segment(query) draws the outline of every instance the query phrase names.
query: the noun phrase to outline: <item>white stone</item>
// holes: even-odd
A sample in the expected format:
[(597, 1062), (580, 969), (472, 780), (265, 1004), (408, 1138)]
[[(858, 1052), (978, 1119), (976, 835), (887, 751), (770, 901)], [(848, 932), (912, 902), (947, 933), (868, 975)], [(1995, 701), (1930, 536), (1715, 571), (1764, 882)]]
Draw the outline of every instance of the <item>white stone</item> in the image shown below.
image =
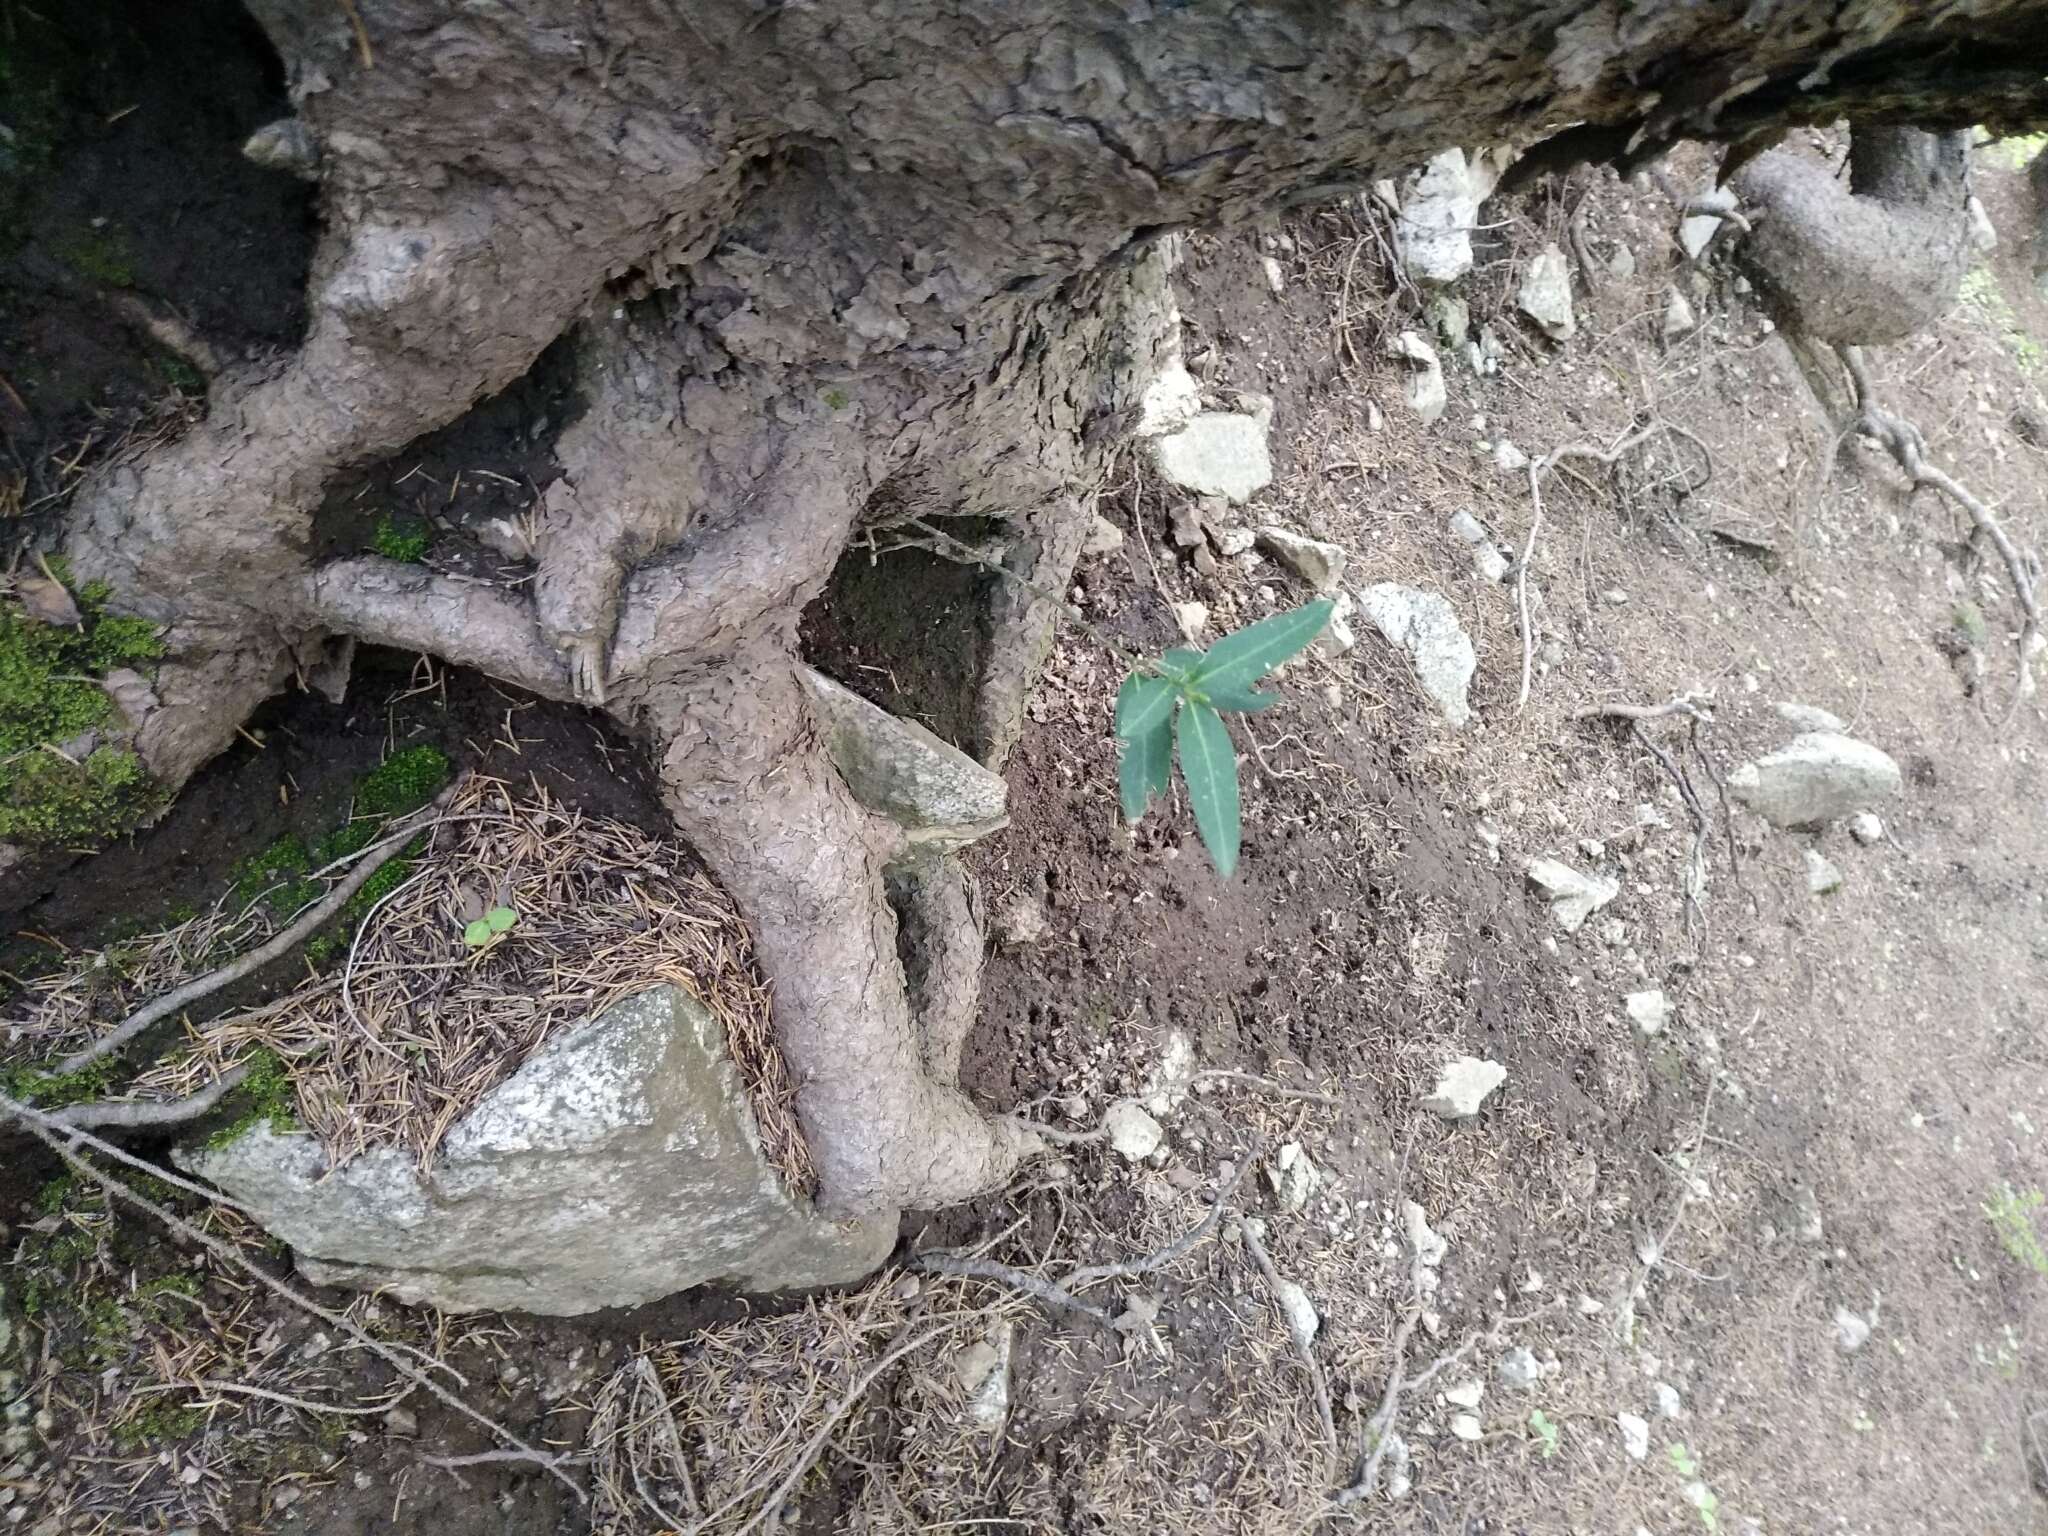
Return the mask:
[(1485, 1389), (1484, 1383), (1476, 1379), (1464, 1382), (1446, 1389), (1444, 1393), (1445, 1400), (1453, 1406), (1469, 1409), (1476, 1409), (1482, 1400)]
[(808, 667), (800, 672), (827, 751), (856, 800), (900, 823), (918, 844), (945, 851), (963, 846), (1006, 825), (1006, 781), (917, 723), (892, 714)]
[(1663, 339), (1668, 343), (1681, 339), (1695, 329), (1697, 322), (1691, 304), (1678, 289), (1672, 288), (1669, 293), (1661, 323)]
[(1404, 1201), (1401, 1210), (1403, 1230), (1411, 1256), (1410, 1277), (1411, 1287), (1418, 1298), (1425, 1301), (1435, 1293), (1439, 1284), (1438, 1269), (1449, 1251), (1447, 1241), (1431, 1227), (1421, 1206), (1413, 1201)]
[(1843, 876), (1839, 868), (1817, 850), (1807, 849), (1805, 855), (1807, 880), (1810, 893), (1817, 895), (1827, 895), (1839, 890), (1843, 883)]
[(1503, 1353), (1497, 1368), (1497, 1375), (1502, 1384), (1510, 1388), (1527, 1389), (1536, 1385), (1542, 1378), (1542, 1367), (1530, 1350), (1520, 1345)]
[(1526, 867), (1526, 877), (1550, 899), (1553, 917), (1565, 932), (1577, 932), (1589, 916), (1615, 899), (1621, 890), (1617, 881), (1597, 875), (1585, 875), (1555, 859), (1535, 858)]
[(1646, 1037), (1653, 1037), (1661, 1033), (1668, 1022), (1669, 1012), (1667, 998), (1661, 989), (1650, 989), (1627, 994), (1625, 1001), (1627, 1014), (1638, 1030)]
[(1083, 556), (1097, 557), (1118, 552), (1123, 548), (1124, 536), (1121, 529), (1113, 522), (1098, 514), (1094, 518), (1083, 546)]
[(1563, 252), (1554, 243), (1547, 245), (1530, 261), (1518, 293), (1517, 307), (1554, 341), (1563, 342), (1575, 333), (1569, 266)]
[(1506, 1067), (1493, 1061), (1461, 1055), (1442, 1067), (1435, 1090), (1421, 1101), (1421, 1107), (1447, 1120), (1471, 1119), (1477, 1115), (1485, 1098), (1501, 1086), (1507, 1077)]
[(1806, 704), (1788, 701), (1779, 701), (1772, 706), (1779, 717), (1798, 731), (1840, 733), (1846, 732), (1846, 723), (1828, 710)]
[(1303, 1209), (1320, 1185), (1320, 1174), (1299, 1142), (1288, 1142), (1281, 1146), (1266, 1166), (1265, 1172), (1283, 1213), (1294, 1214)]
[(1209, 616), (1208, 606), (1198, 600), (1171, 604), (1174, 618), (1183, 638), (1192, 643), (1199, 642), (1207, 631)]
[(1656, 1383), (1653, 1390), (1659, 1412), (1662, 1417), (1675, 1420), (1683, 1415), (1682, 1400), (1677, 1390), (1669, 1384), (1661, 1381)]
[(1732, 770), (1727, 778), (1730, 793), (1773, 825), (1783, 828), (1816, 825), (1869, 808), (1871, 802), (1899, 794), (1903, 779), (1895, 761), (1876, 747), (1833, 732), (1810, 732), (1795, 737), (1785, 748)]
[(1144, 1107), (1155, 1116), (1167, 1116), (1183, 1101), (1195, 1077), (1195, 1056), (1191, 1041), (1183, 1031), (1176, 1029), (1168, 1032), (1162, 1045), (1159, 1060), (1148, 1073), (1142, 1090)]
[(1526, 453), (1510, 439), (1502, 438), (1494, 443), (1491, 456), (1495, 469), (1503, 474), (1519, 474), (1527, 469), (1530, 461)]
[(1713, 214), (1694, 214), (1684, 218), (1679, 225), (1679, 241), (1689, 260), (1698, 261), (1720, 228), (1723, 220)]
[(1884, 825), (1880, 817), (1871, 812), (1861, 812), (1851, 818), (1848, 825), (1851, 835), (1859, 844), (1872, 845), (1883, 840), (1885, 833)]
[(967, 1416), (974, 1431), (985, 1435), (999, 1433), (1006, 1423), (1011, 1403), (1011, 1361), (1015, 1325), (1005, 1320), (995, 1326), (990, 1341), (968, 1346), (955, 1357), (955, 1370), (968, 1397)]
[(1271, 483), (1272, 469), (1268, 447), (1268, 427), (1255, 416), (1215, 411), (1196, 414), (1182, 429), (1150, 439), (1154, 462), (1165, 479), (1197, 495), (1218, 495), (1237, 505), (1244, 502)]
[(1450, 1416), (1449, 1425), (1450, 1432), (1456, 1439), (1467, 1442), (1475, 1442), (1483, 1438), (1483, 1427), (1480, 1420), (1475, 1414), (1461, 1413)]
[(1268, 288), (1276, 298), (1284, 295), (1286, 284), (1285, 274), (1279, 261), (1274, 257), (1269, 255), (1261, 258), (1263, 270)]
[(1294, 1282), (1282, 1278), (1274, 1289), (1291, 1336), (1299, 1349), (1307, 1351), (1312, 1345), (1320, 1326), (1320, 1317), (1304, 1289)]
[(1844, 1307), (1837, 1307), (1833, 1315), (1833, 1321), (1838, 1348), (1844, 1353), (1852, 1354), (1862, 1349), (1872, 1335), (1872, 1324), (1867, 1319)]
[(1432, 424), (1441, 417), (1447, 405), (1448, 397), (1440, 361), (1436, 350), (1414, 331), (1402, 331), (1388, 346), (1389, 355), (1408, 365), (1403, 384), (1404, 397), (1410, 407), (1425, 424)]
[(1470, 233), (1477, 221), (1480, 198), (1475, 192), (1462, 148), (1452, 148), (1442, 151), (1403, 179), (1398, 198), (1395, 232), (1396, 252), (1404, 268), (1416, 282), (1439, 284), (1450, 283), (1469, 272), (1474, 264)]
[(1469, 512), (1461, 511), (1453, 515), (1450, 524), (1451, 531), (1471, 547), (1474, 571), (1481, 579), (1493, 583), (1503, 581), (1511, 568), (1509, 560), (1488, 536), (1483, 528)]
[(1633, 1413), (1621, 1412), (1616, 1417), (1626, 1455), (1641, 1462), (1647, 1456), (1650, 1440), (1650, 1430), (1648, 1422), (1642, 1417)]
[(1306, 537), (1280, 525), (1264, 525), (1257, 532), (1258, 542), (1278, 560), (1306, 581), (1317, 593), (1327, 593), (1340, 582), (1348, 559), (1347, 551), (1335, 544)]
[(1468, 701), (1469, 683), (1476, 669), (1476, 653), (1451, 604), (1439, 594), (1400, 584), (1386, 583), (1365, 588), (1358, 595), (1361, 610), (1389, 642), (1408, 654), (1424, 693), (1432, 700), (1453, 727), (1464, 727), (1472, 717)]
[(563, 1316), (649, 1302), (699, 1284), (730, 1281), (754, 1291), (848, 1283), (874, 1270), (894, 1244), (896, 1218), (890, 1211), (845, 1224), (824, 1220), (788, 1191), (762, 1155), (750, 1102), (717, 1019), (678, 989), (662, 986), (640, 993), (553, 1037), (454, 1126), (424, 1173), (408, 1148), (379, 1146), (333, 1168), (315, 1137), (258, 1124), (225, 1145), (174, 1152), (177, 1161), (252, 1210), (264, 1228), (293, 1246), (299, 1271), (315, 1284), (389, 1290), (398, 1300), (456, 1311), (487, 1309)]
[(1997, 232), (1980, 199), (1973, 193), (1966, 200), (1965, 209), (1971, 241), (1978, 252), (1987, 255), (1996, 250), (1998, 243)]
[(1152, 1155), (1164, 1140), (1164, 1129), (1145, 1109), (1135, 1102), (1124, 1100), (1113, 1105), (1105, 1116), (1104, 1125), (1112, 1146), (1118, 1154), (1131, 1161), (1140, 1161)]

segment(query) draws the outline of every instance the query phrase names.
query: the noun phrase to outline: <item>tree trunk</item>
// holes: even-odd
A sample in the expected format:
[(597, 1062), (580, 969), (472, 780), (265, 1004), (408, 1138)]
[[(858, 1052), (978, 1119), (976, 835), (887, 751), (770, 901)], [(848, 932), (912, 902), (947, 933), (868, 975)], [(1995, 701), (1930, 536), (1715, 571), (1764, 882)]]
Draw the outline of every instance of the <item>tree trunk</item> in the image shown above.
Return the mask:
[[(104, 467), (76, 500), (65, 547), (80, 577), (110, 584), (115, 606), (167, 624), (169, 651), (137, 750), (170, 790), (227, 742), (251, 708), (341, 640), (411, 646), (548, 695), (602, 706), (647, 742), (676, 822), (739, 901), (774, 984), (776, 1020), (830, 1208), (850, 1212), (959, 1200), (1003, 1180), (1031, 1142), (976, 1110), (952, 1085), (980, 953), (971, 898), (956, 867), (905, 867), (897, 831), (856, 804), (824, 756), (795, 672), (795, 621), (857, 534), (910, 516), (986, 518), (1003, 532), (1009, 568), (1054, 594), (1067, 585), (1111, 423), (1133, 406), (1161, 338), (1159, 236), (1362, 187), (1449, 144), (1529, 140), (1574, 123), (1560, 143), (1647, 158), (1675, 141), (1866, 110), (1874, 120), (2025, 123), (2048, 104), (2048, 4), (1998, 0), (1934, 8), (1808, 0), (1272, 5), (913, 0), (863, 7), (740, 0), (516, 0), (451, 7), (437, 0), (248, 0), (281, 56), (318, 159), (323, 222), (303, 347), (278, 364), (237, 366), (212, 380), (207, 419), (179, 440)], [(564, 334), (572, 338), (582, 411), (555, 442), (562, 471), (535, 509), (533, 594), (364, 556), (316, 561), (313, 514), (339, 473), (400, 448), (514, 382)], [(980, 750), (1001, 760), (1054, 619), (1045, 597), (998, 582), (977, 719)], [(892, 876), (922, 959), (899, 963)]]

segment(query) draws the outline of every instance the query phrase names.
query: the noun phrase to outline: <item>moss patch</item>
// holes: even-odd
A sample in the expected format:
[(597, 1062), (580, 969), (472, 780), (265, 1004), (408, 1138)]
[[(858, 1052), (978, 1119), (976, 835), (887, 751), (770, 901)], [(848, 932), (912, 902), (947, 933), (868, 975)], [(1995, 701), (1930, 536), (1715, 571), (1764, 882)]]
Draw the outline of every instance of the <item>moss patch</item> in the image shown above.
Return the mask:
[(267, 1122), (272, 1131), (281, 1134), (296, 1129), (295, 1097), (288, 1075), (280, 1058), (271, 1050), (259, 1049), (250, 1059), (250, 1072), (229, 1099), (231, 1119), (207, 1138), (206, 1147), (216, 1149), (228, 1145), (260, 1122)]
[(425, 524), (409, 520), (400, 520), (387, 516), (379, 521), (372, 534), (370, 547), (376, 553), (388, 559), (406, 563), (417, 563), (423, 560), (430, 543), (430, 532)]
[(43, 748), (60, 745), (110, 721), (115, 708), (96, 678), (117, 667), (145, 668), (163, 653), (155, 628), (149, 621), (105, 612), (107, 588), (94, 584), (74, 594), (84, 622), (77, 629), (40, 624), (11, 603), (0, 607), (0, 839), (32, 846), (93, 846), (131, 825), (155, 805), (153, 786), (133, 753), (102, 746), (78, 762)]
[[(103, 1098), (110, 1090), (114, 1065), (112, 1058), (103, 1058), (69, 1074), (52, 1072), (33, 1065), (12, 1065), (0, 1069), (0, 1087), (9, 1097), (48, 1111)], [(71, 1189), (70, 1179), (61, 1179), (46, 1187), (38, 1206), (46, 1216), (61, 1208)]]

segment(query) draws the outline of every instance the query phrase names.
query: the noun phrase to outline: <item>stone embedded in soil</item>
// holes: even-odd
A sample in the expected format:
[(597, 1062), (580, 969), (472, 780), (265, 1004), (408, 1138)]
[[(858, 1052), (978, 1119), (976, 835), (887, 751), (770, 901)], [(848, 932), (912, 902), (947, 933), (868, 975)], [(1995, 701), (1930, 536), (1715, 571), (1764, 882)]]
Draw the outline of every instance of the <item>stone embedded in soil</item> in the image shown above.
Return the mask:
[(1518, 293), (1517, 306), (1553, 341), (1563, 342), (1574, 336), (1576, 325), (1573, 310), (1569, 267), (1561, 248), (1550, 243), (1530, 261)]
[(1356, 636), (1349, 623), (1355, 606), (1349, 593), (1340, 592), (1335, 595), (1329, 620), (1314, 644), (1317, 653), (1327, 657), (1342, 656), (1356, 646)]
[(1542, 1366), (1527, 1347), (1517, 1346), (1505, 1352), (1498, 1363), (1497, 1376), (1504, 1386), (1517, 1389), (1533, 1388), (1542, 1378)]
[(1691, 304), (1678, 289), (1672, 288), (1669, 293), (1661, 324), (1663, 339), (1667, 342), (1675, 342), (1691, 332), (1698, 324)]
[(1483, 1438), (1483, 1425), (1476, 1415), (1469, 1413), (1461, 1413), (1450, 1416), (1449, 1429), (1454, 1438), (1467, 1442), (1475, 1442)]
[(1723, 220), (1712, 214), (1694, 214), (1683, 219), (1679, 227), (1679, 241), (1689, 260), (1695, 261), (1699, 259), (1720, 228)]
[(456, 1124), (424, 1175), (409, 1149), (382, 1145), (334, 1169), (315, 1137), (257, 1125), (223, 1147), (178, 1151), (175, 1160), (250, 1209), (263, 1228), (292, 1245), (300, 1272), (314, 1284), (389, 1290), (402, 1301), (462, 1312), (486, 1308), (561, 1316), (649, 1302), (699, 1284), (728, 1283), (757, 1292), (853, 1282), (883, 1263), (896, 1238), (894, 1213), (846, 1224), (824, 1220), (788, 1190), (762, 1153), (751, 1103), (717, 1018), (673, 986), (637, 994), (550, 1040)]
[(1305, 1290), (1293, 1281), (1282, 1279), (1276, 1285), (1275, 1292), (1292, 1338), (1300, 1350), (1307, 1351), (1312, 1345), (1320, 1326), (1321, 1319)]
[(1182, 430), (1151, 439), (1154, 462), (1165, 479), (1195, 494), (1220, 496), (1240, 505), (1272, 482), (1267, 425), (1256, 416), (1225, 412), (1203, 412), (1193, 417)]
[(1868, 809), (1871, 802), (1900, 794), (1903, 779), (1895, 761), (1880, 749), (1850, 737), (1832, 732), (1809, 732), (1796, 737), (1782, 749), (1730, 771), (1727, 782), (1730, 794), (1777, 828), (1814, 826)]
[(1502, 438), (1494, 443), (1491, 452), (1491, 459), (1496, 470), (1503, 474), (1519, 474), (1527, 470), (1530, 461), (1526, 453), (1510, 439)]
[(1007, 788), (1003, 779), (917, 723), (901, 719), (808, 667), (801, 672), (828, 753), (857, 801), (906, 827), (916, 844), (941, 851), (959, 848), (1006, 825)]
[(1257, 530), (1257, 539), (1277, 560), (1303, 579), (1318, 593), (1327, 593), (1341, 581), (1348, 557), (1347, 551), (1333, 543), (1312, 539), (1279, 525), (1266, 525)]
[(1149, 1157), (1164, 1141), (1164, 1131), (1158, 1122), (1137, 1103), (1126, 1100), (1113, 1105), (1104, 1118), (1104, 1128), (1115, 1151), (1128, 1160), (1136, 1162)]
[(957, 1352), (952, 1363), (967, 1399), (967, 1417), (975, 1432), (994, 1435), (1003, 1428), (1009, 1413), (1011, 1401), (1010, 1367), (1014, 1334), (1013, 1325), (1006, 1321), (994, 1325), (990, 1340), (976, 1342)]
[(1817, 850), (1808, 849), (1805, 854), (1807, 881), (1810, 893), (1817, 895), (1827, 895), (1839, 890), (1843, 883), (1843, 876), (1839, 868)]
[(1677, 1390), (1669, 1384), (1661, 1381), (1656, 1383), (1653, 1390), (1659, 1412), (1662, 1417), (1675, 1420), (1683, 1415), (1682, 1400)]
[(1641, 1461), (1647, 1456), (1650, 1440), (1650, 1430), (1648, 1422), (1640, 1416), (1629, 1412), (1620, 1412), (1615, 1418), (1621, 1434), (1623, 1446), (1627, 1455), (1635, 1460)]
[(1171, 609), (1177, 625), (1184, 639), (1192, 643), (1201, 641), (1207, 630), (1209, 617), (1208, 605), (1198, 601), (1189, 601), (1171, 604)]
[(1837, 1307), (1833, 1315), (1833, 1322), (1837, 1346), (1844, 1354), (1852, 1354), (1861, 1350), (1871, 1337), (1872, 1325), (1870, 1321), (1845, 1307)]
[(1124, 537), (1122, 530), (1113, 522), (1099, 514), (1094, 517), (1089, 532), (1084, 541), (1082, 553), (1084, 557), (1097, 557), (1118, 552), (1123, 547)]
[(1507, 1075), (1506, 1068), (1498, 1062), (1463, 1055), (1442, 1067), (1435, 1090), (1422, 1100), (1420, 1107), (1447, 1120), (1461, 1120), (1475, 1117), (1488, 1096), (1501, 1086)]
[(1365, 588), (1357, 594), (1361, 610), (1387, 641), (1408, 654), (1422, 689), (1453, 727), (1464, 727), (1471, 719), (1468, 697), (1470, 681), (1476, 669), (1476, 653), (1451, 604), (1439, 594), (1401, 584), (1385, 583)]
[(1432, 424), (1441, 417), (1448, 403), (1447, 391), (1438, 354), (1432, 346), (1414, 331), (1401, 331), (1387, 346), (1388, 355), (1408, 365), (1402, 388), (1408, 405), (1425, 425)]
[(1403, 1231), (1411, 1256), (1410, 1285), (1418, 1298), (1425, 1301), (1435, 1293), (1439, 1283), (1437, 1271), (1447, 1254), (1448, 1242), (1432, 1229), (1421, 1206), (1413, 1201), (1404, 1201), (1401, 1208)]
[(1046, 937), (1049, 927), (1043, 904), (1029, 894), (1018, 894), (1004, 905), (997, 918), (997, 935), (999, 942), (1008, 947), (1023, 947), (1038, 943)]
[(1480, 200), (1461, 147), (1443, 150), (1402, 181), (1395, 224), (1395, 252), (1408, 275), (1419, 283), (1441, 284), (1453, 282), (1471, 270), (1474, 259), (1470, 235), (1476, 223)]
[(1482, 1400), (1485, 1388), (1483, 1382), (1475, 1379), (1467, 1381), (1446, 1389), (1443, 1395), (1446, 1401), (1454, 1406), (1469, 1409), (1476, 1409)]
[(1850, 819), (1848, 825), (1851, 835), (1857, 843), (1867, 846), (1881, 842), (1884, 836), (1884, 825), (1880, 817), (1871, 812), (1861, 812)]
[(1615, 899), (1621, 890), (1617, 881), (1597, 875), (1586, 875), (1555, 859), (1535, 858), (1526, 867), (1526, 877), (1550, 899), (1553, 917), (1566, 932), (1577, 932), (1589, 916)]
[(1280, 1210), (1287, 1214), (1297, 1213), (1304, 1208), (1320, 1184), (1320, 1174), (1304, 1148), (1296, 1141), (1281, 1145), (1264, 1170), (1269, 1183), (1274, 1191)]
[(1646, 1037), (1653, 1037), (1661, 1033), (1668, 1023), (1669, 1009), (1665, 993), (1660, 989), (1650, 989), (1627, 994), (1624, 1001), (1627, 1014), (1638, 1030)]

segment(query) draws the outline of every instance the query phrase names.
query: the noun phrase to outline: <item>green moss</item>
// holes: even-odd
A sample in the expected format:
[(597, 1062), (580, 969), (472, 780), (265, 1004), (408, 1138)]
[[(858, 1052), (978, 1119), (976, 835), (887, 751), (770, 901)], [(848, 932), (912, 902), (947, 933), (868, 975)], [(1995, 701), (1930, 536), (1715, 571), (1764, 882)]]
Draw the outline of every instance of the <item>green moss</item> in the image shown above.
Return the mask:
[[(115, 1063), (105, 1058), (69, 1074), (51, 1073), (33, 1065), (17, 1065), (0, 1068), (0, 1088), (10, 1097), (48, 1111), (104, 1098), (111, 1085)], [(38, 1206), (47, 1215), (61, 1209), (72, 1191), (72, 1180), (60, 1179), (45, 1187)], [(41, 1202), (54, 1199), (56, 1203), (45, 1205)]]
[(273, 1132), (281, 1134), (296, 1129), (296, 1100), (288, 1074), (280, 1058), (268, 1049), (259, 1049), (250, 1059), (250, 1071), (229, 1100), (231, 1118), (207, 1139), (207, 1148), (215, 1149), (228, 1145), (260, 1122), (267, 1122)]
[(114, 1428), (113, 1435), (116, 1445), (129, 1452), (155, 1450), (186, 1439), (200, 1431), (207, 1421), (204, 1409), (188, 1406), (170, 1406), (159, 1399), (149, 1403), (125, 1422)]
[(245, 905), (263, 897), (273, 915), (288, 917), (319, 897), (324, 887), (307, 877), (316, 866), (300, 838), (289, 834), (237, 866), (234, 875), (235, 898)]
[(448, 782), (452, 767), (447, 755), (434, 746), (421, 745), (393, 753), (358, 782), (353, 809), (357, 817), (404, 815), (422, 807)]
[(58, 259), (87, 281), (101, 287), (128, 288), (135, 285), (133, 261), (125, 240), (118, 230), (108, 227), (79, 234), (57, 248)]
[(406, 563), (417, 563), (423, 560), (430, 543), (430, 532), (425, 524), (411, 520), (401, 520), (386, 516), (379, 521), (372, 535), (370, 546), (374, 552), (388, 559)]
[[(93, 679), (116, 667), (145, 667), (163, 653), (154, 626), (144, 619), (106, 613), (107, 588), (94, 584), (74, 593), (83, 621), (78, 629), (39, 624), (14, 604), (0, 605), (0, 839), (36, 846), (95, 844), (124, 830), (155, 804), (152, 787), (133, 753), (102, 747), (77, 764), (39, 747), (60, 745), (108, 722), (115, 711), (105, 691)], [(62, 580), (61, 561), (51, 563)]]

